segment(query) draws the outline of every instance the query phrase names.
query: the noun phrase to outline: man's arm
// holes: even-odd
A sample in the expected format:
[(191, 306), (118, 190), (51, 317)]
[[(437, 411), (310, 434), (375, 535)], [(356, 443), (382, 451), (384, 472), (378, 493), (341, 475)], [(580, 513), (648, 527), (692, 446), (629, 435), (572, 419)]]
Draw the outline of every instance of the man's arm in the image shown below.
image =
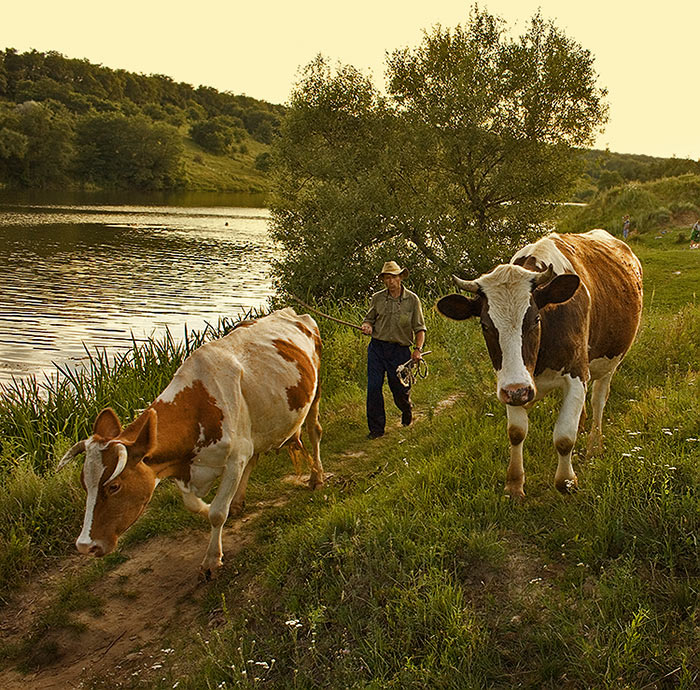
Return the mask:
[(411, 356), (413, 360), (417, 360), (421, 359), (422, 355), (422, 350), (425, 342), (426, 330), (419, 330), (415, 335), (415, 347), (412, 352)]

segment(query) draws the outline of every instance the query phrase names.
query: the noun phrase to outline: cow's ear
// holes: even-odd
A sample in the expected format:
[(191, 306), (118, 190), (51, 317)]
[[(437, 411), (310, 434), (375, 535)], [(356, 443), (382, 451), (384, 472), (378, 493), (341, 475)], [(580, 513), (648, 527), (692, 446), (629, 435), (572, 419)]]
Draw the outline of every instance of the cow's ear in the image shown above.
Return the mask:
[(157, 426), (157, 416), (155, 411), (151, 407), (143, 414), (143, 423), (134, 442), (131, 446), (131, 451), (130, 456), (140, 461), (141, 460), (147, 461), (153, 454), (156, 442)]
[(442, 298), (437, 302), (436, 307), (441, 314), (446, 317), (455, 320), (464, 320), (481, 314), (482, 306), (480, 297), (472, 299), (456, 294), (450, 294)]
[(100, 436), (106, 439), (112, 439), (118, 436), (121, 432), (121, 424), (116, 414), (112, 408), (105, 408), (99, 414), (95, 421), (93, 429), (93, 434)]
[(576, 291), (580, 283), (579, 277), (574, 274), (562, 274), (556, 276), (544, 286), (536, 288), (533, 295), (536, 305), (540, 309), (549, 304), (556, 304), (564, 302), (570, 299)]

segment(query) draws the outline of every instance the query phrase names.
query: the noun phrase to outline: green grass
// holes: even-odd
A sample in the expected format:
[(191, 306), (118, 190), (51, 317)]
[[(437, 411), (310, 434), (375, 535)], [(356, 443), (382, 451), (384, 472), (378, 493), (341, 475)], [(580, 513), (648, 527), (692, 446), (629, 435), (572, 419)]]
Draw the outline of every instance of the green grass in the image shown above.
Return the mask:
[(604, 228), (617, 235), (621, 235), (623, 215), (630, 214), (632, 229), (641, 233), (641, 238), (654, 237), (660, 231), (680, 222), (685, 223), (685, 236), (689, 236), (689, 228), (700, 216), (700, 176), (689, 174), (676, 177), (664, 178), (642, 183), (633, 182), (598, 193), (585, 207), (563, 207), (559, 221), (559, 226), (562, 230), (570, 232), (580, 232), (595, 228)]
[[(596, 458), (584, 458), (585, 433), (574, 451), (580, 491), (564, 498), (552, 487), (556, 458), (551, 439), (558, 401), (550, 397), (533, 408), (526, 448), (526, 502), (516, 506), (503, 496), (507, 448), (504, 411), (493, 394), (493, 376), (477, 324), (448, 322), (428, 308), (430, 375), (413, 389), (418, 418), (413, 428), (391, 427), (386, 437), (368, 443), (364, 415), (365, 339), (351, 330), (320, 318), (324, 341), (323, 461), (332, 476), (321, 492), (292, 491), (285, 505), (269, 508), (253, 522), (256, 539), (210, 590), (207, 608), (223, 610), (225, 622), (215, 629), (181, 634), (178, 667), (152, 687), (205, 688), (243, 687), (472, 688), (694, 688), (698, 683), (700, 563), (696, 539), (700, 529), (700, 414), (699, 410), (700, 310), (693, 294), (700, 278), (700, 253), (640, 243), (637, 247), (645, 267), (645, 311), (640, 336), (615, 379), (607, 410), (605, 453)], [(126, 418), (155, 392), (129, 377), (130, 359), (121, 374), (113, 368), (102, 384), (72, 385), (84, 392), (70, 425), (60, 420), (70, 405), (58, 406), (46, 422), (44, 409), (13, 402), (25, 412), (14, 416), (0, 408), (0, 422), (11, 416), (16, 429), (3, 449), (2, 539), (24, 524), (9, 565), (25, 576), (42, 548), (57, 556), (72, 545), (82, 505), (76, 472), (50, 477), (51, 459), (89, 426), (106, 398)], [(160, 487), (150, 510), (127, 536), (127, 542), (194, 525), (173, 492)], [(279, 479), (290, 469), (272, 457), (263, 459), (250, 480), (249, 505), (281, 491)], [(18, 521), (44, 491), (47, 506), (64, 506), (56, 521), (50, 510)], [(332, 314), (355, 322), (362, 314), (362, 305), (323, 305)], [(163, 361), (161, 375), (167, 381), (169, 366)], [(136, 360), (160, 361), (154, 353)], [(30, 428), (44, 440), (32, 443)], [(41, 444), (56, 450), (42, 455)], [(677, 269), (685, 280), (671, 280)]]
[(184, 155), (183, 157), (188, 190), (250, 192), (257, 193), (268, 192), (269, 182), (267, 176), (255, 168), (255, 159), (258, 154), (269, 151), (269, 146), (260, 143), (251, 138), (245, 139), (243, 153), (240, 149), (240, 145), (235, 146), (235, 153), (224, 155), (215, 155), (205, 151), (195, 143), (183, 132)]

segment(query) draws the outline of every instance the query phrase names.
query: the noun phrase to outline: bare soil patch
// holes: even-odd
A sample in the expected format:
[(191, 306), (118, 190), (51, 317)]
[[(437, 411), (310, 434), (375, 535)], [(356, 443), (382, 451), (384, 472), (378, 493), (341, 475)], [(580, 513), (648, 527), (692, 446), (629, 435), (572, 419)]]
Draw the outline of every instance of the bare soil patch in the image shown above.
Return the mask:
[[(128, 560), (107, 573), (89, 589), (102, 601), (99, 614), (83, 610), (73, 615), (79, 628), (52, 628), (36, 651), (32, 662), (35, 669), (26, 675), (15, 669), (0, 670), (0, 686), (5, 690), (40, 690), (76, 688), (94, 685), (106, 687), (128, 687), (155, 675), (165, 666), (179, 637), (195, 625), (207, 626), (207, 621), (201, 619), (203, 601), (211, 588), (198, 580), (199, 566), (207, 546), (208, 530), (191, 530), (180, 534), (156, 537), (125, 550)], [(89, 560), (76, 555), (65, 560), (59, 568), (36, 579), (4, 610), (0, 630), (5, 642), (19, 643), (32, 633), (53, 601), (60, 582), (89, 564)], [(251, 522), (267, 507), (284, 504), (287, 499), (282, 497), (265, 504), (259, 504), (239, 518), (230, 518), (224, 533), (224, 559), (230, 565), (252, 538)], [(225, 569), (222, 577), (231, 575)]]

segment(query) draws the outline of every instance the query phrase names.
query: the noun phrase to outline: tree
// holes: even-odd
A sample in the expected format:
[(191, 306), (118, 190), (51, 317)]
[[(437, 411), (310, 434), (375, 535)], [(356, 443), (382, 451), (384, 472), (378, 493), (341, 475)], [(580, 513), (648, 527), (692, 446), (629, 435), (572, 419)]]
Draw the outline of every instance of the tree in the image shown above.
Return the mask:
[(192, 124), (190, 128), (190, 135), (195, 142), (204, 149), (209, 152), (218, 155), (223, 155), (228, 151), (236, 136), (236, 123), (233, 118), (226, 116), (217, 116), (210, 119), (200, 120)]
[(144, 116), (129, 117), (119, 113), (100, 113), (86, 116), (78, 123), (77, 132), (78, 158), (78, 172), (84, 180), (108, 186), (141, 190), (174, 188), (182, 184), (182, 145), (176, 130), (165, 123), (153, 123)]
[(29, 101), (17, 106), (0, 119), (0, 127), (4, 130), (3, 137), (5, 154), (0, 153), (3, 159), (3, 177), (10, 185), (40, 188), (54, 187), (65, 183), (71, 170), (74, 152), (72, 124), (64, 108), (61, 104), (50, 101), (41, 104)]
[[(347, 66), (333, 72), (320, 56), (308, 66), (294, 92), (275, 152), (276, 162), (273, 233), (285, 250), (275, 269), (279, 287), (306, 292), (359, 292), (382, 259), (393, 255), (411, 263), (419, 277), (433, 284), (451, 273), (475, 274), (508, 257), (516, 246), (539, 233), (554, 203), (566, 198), (581, 164), (574, 148), (590, 144), (596, 129), (606, 120), (605, 92), (597, 87), (592, 55), (537, 13), (522, 36), (510, 39), (501, 20), (475, 7), (465, 27), (432, 29), (417, 48), (395, 51), (387, 60), (387, 97), (382, 97), (367, 78)], [(323, 237), (327, 243), (317, 274), (304, 265), (303, 246), (310, 264), (319, 254), (316, 240)], [(327, 275), (337, 252), (339, 275)]]

